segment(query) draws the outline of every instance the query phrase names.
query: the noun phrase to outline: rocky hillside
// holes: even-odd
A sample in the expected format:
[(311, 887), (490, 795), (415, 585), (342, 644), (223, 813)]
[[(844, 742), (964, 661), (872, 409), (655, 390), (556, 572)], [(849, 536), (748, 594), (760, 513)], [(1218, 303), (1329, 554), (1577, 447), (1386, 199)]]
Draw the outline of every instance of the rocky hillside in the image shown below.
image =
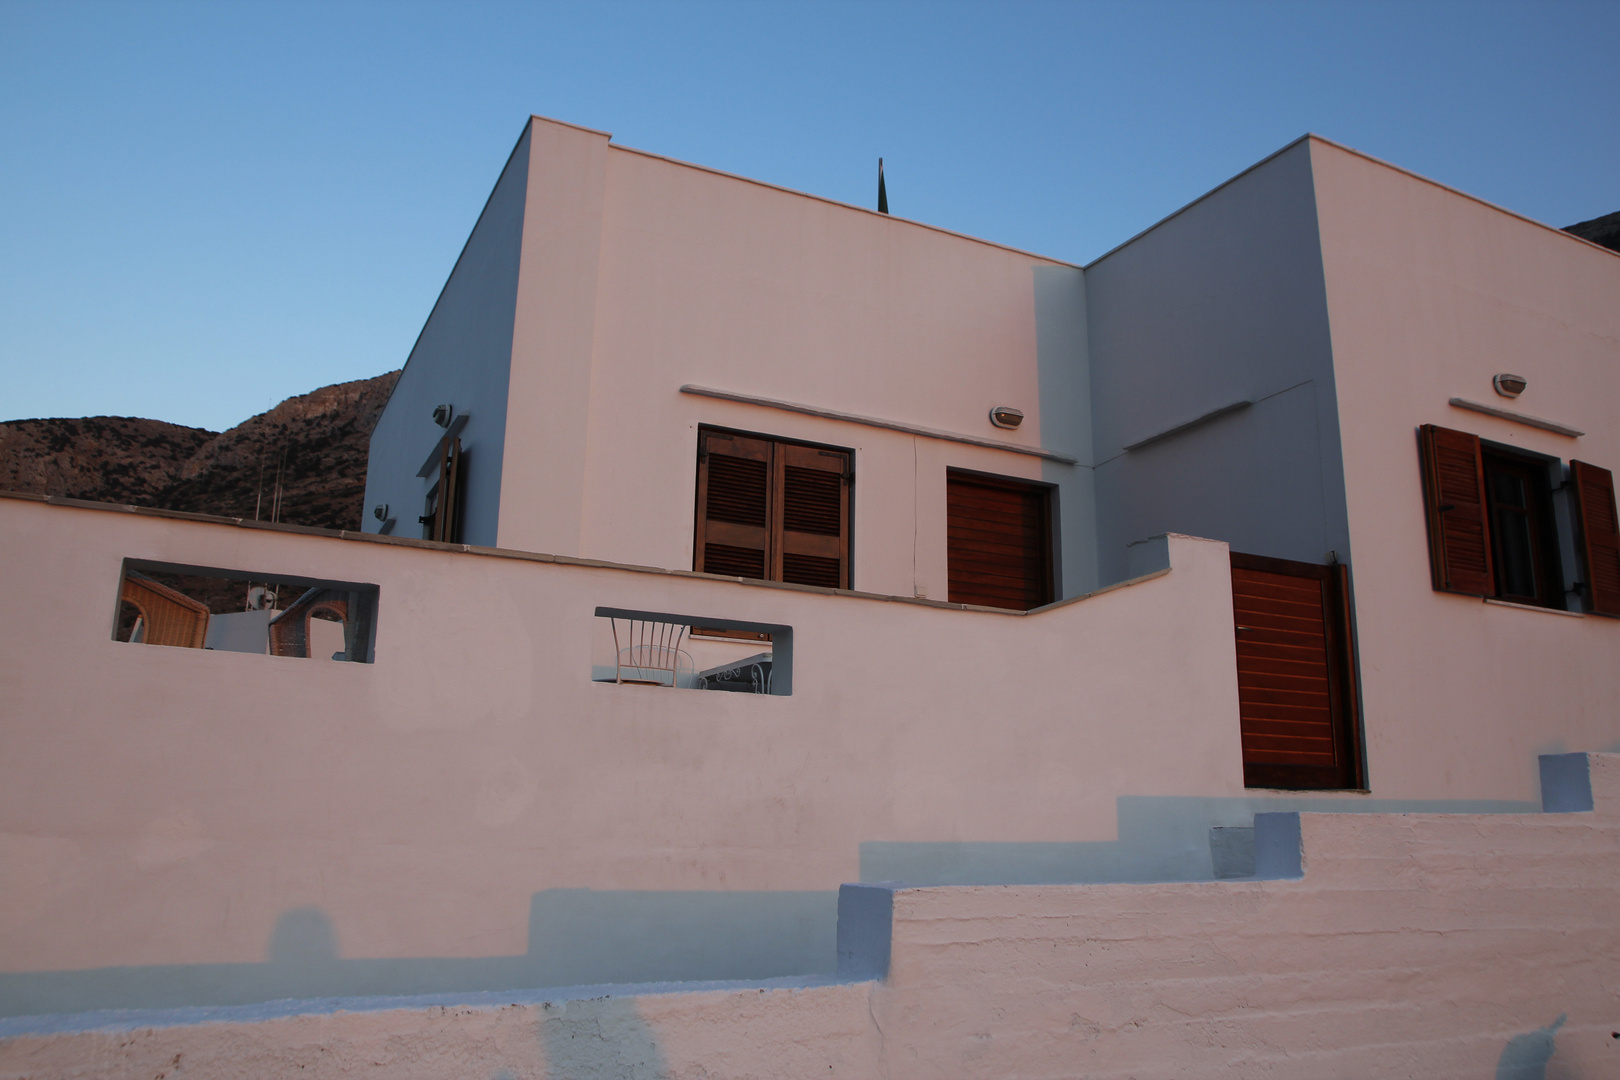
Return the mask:
[(0, 423), (0, 488), (76, 498), (333, 528), (358, 529), (361, 519), (369, 435), (399, 373), (395, 372), (369, 379), (334, 385), (292, 398), (222, 434), (137, 418), (30, 419)]
[(1564, 230), (1585, 239), (1620, 252), (1620, 212), (1615, 212), (1598, 218), (1568, 226)]

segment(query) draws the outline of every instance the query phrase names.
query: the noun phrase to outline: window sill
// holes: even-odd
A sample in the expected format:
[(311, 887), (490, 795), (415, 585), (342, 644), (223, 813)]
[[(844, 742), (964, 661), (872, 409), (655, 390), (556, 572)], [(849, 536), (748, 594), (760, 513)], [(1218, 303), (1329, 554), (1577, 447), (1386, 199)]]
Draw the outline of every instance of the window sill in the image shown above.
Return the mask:
[(1486, 597), (1483, 602), (1490, 605), (1500, 606), (1569, 617), (1584, 618), (1586, 613), (1553, 608), (1536, 605), (1530, 605)]

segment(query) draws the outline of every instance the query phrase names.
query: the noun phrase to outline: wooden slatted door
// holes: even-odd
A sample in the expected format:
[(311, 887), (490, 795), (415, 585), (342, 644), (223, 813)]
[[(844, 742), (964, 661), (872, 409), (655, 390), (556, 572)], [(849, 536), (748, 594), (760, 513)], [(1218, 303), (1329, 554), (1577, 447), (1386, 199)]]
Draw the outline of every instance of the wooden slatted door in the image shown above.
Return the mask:
[(1233, 553), (1231, 557), (1242, 748), (1246, 786), (1297, 789), (1346, 789), (1360, 786), (1359, 739), (1356, 728), (1345, 572), (1342, 566), (1322, 566)]
[(954, 602), (1026, 611), (1054, 600), (1050, 490), (1047, 486), (953, 471), (947, 473), (948, 600)]

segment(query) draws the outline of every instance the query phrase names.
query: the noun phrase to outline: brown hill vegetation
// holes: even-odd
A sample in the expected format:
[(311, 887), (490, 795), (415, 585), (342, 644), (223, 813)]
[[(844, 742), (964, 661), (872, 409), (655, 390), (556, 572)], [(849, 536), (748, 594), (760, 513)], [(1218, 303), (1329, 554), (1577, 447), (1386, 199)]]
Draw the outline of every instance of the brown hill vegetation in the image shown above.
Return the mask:
[(0, 423), (0, 488), (34, 493), (338, 529), (358, 529), (361, 522), (369, 436), (399, 373), (393, 372), (370, 379), (338, 384), (295, 397), (222, 433), (139, 418), (28, 419)]

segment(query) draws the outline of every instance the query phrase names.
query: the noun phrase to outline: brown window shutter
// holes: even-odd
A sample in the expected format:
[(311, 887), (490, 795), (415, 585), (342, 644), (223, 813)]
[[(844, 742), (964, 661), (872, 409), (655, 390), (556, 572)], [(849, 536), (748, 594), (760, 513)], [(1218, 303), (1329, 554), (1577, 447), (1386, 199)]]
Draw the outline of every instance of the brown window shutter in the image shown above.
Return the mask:
[(721, 433), (703, 432), (700, 438), (694, 563), (697, 571), (747, 578), (768, 578), (772, 511), (773, 447), (769, 441)]
[(1483, 463), (1479, 438), (1472, 434), (1424, 424), (1420, 433), (1433, 585), (1436, 590), (1483, 596), (1495, 594), (1487, 521)]
[(461, 543), (462, 491), (462, 449), (460, 437), (451, 440), (447, 446), (443, 471), (439, 517), (442, 540), (449, 543)]
[(1617, 516), (1612, 473), (1608, 470), (1579, 461), (1571, 461), (1571, 470), (1581, 526), (1581, 548), (1585, 561), (1587, 582), (1592, 610), (1597, 613), (1620, 617), (1620, 520)]
[(775, 445), (774, 488), (780, 495), (781, 517), (778, 543), (773, 544), (774, 580), (836, 588), (849, 588), (849, 533), (850, 465), (848, 453), (783, 443)]
[(461, 527), (462, 452), (460, 438), (444, 441), (440, 453), (439, 479), (433, 513), (430, 519), (427, 538), (436, 541), (459, 544)]

